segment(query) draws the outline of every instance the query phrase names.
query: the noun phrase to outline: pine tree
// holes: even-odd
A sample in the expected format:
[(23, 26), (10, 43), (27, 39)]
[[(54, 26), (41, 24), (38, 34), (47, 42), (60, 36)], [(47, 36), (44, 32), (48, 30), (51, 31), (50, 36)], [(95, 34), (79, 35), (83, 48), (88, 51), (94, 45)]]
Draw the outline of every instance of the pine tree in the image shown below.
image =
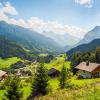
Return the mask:
[(96, 50), (95, 54), (96, 58), (96, 62), (99, 63), (100, 63), (100, 48), (99, 46)]
[(21, 92), (19, 89), (20, 83), (20, 79), (16, 76), (9, 76), (8, 81), (7, 79), (8, 85), (7, 86), (7, 90), (5, 94), (5, 96), (7, 99), (8, 100), (20, 100), (21, 98), (22, 93)]
[(31, 97), (31, 98), (35, 98), (34, 97), (39, 95), (43, 95), (47, 94), (48, 90), (47, 88), (48, 86), (48, 77), (47, 72), (43, 64), (43, 62), (41, 65), (37, 67), (37, 70), (34, 76), (34, 81), (33, 79), (31, 90), (32, 88)]
[(66, 84), (67, 71), (65, 66), (63, 64), (62, 70), (61, 68), (61, 73), (59, 79), (59, 85), (61, 89), (65, 88)]

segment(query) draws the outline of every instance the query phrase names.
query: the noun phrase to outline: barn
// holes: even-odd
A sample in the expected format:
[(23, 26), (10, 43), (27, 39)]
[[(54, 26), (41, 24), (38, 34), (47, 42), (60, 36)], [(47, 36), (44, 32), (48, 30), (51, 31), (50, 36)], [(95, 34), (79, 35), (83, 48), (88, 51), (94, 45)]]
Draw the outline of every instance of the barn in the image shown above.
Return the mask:
[(83, 78), (96, 78), (100, 77), (100, 64), (96, 63), (84, 62), (81, 63), (77, 66), (74, 68), (78, 69), (78, 76), (82, 77)]
[(54, 68), (50, 68), (52, 69), (48, 70), (48, 75), (52, 77), (56, 77), (60, 75), (60, 71)]

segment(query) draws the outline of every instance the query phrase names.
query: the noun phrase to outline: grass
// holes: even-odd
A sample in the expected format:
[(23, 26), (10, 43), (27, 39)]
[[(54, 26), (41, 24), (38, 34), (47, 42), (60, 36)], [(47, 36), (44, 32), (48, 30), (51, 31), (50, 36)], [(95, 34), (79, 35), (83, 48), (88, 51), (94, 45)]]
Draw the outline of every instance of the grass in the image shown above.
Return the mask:
[(44, 57), (48, 55), (49, 54), (43, 53), (45, 54), (39, 54), (40, 57)]
[(53, 78), (55, 79), (50, 79), (49, 83), (51, 87), (51, 88), (53, 91), (57, 90), (59, 86), (59, 82), (57, 78)]
[(0, 58), (0, 69), (4, 68), (8, 68), (13, 64), (19, 61), (21, 61), (21, 59), (16, 57), (14, 57), (5, 59)]
[(29, 82), (25, 82), (25, 79), (23, 79), (22, 81), (21, 79), (21, 84), (23, 88), (21, 89), (23, 92), (23, 100), (26, 100), (29, 95), (30, 95), (31, 89), (30, 90), (31, 84)]
[(84, 87), (87, 83), (87, 85), (90, 84), (96, 83), (100, 82), (100, 78), (90, 79), (80, 79), (80, 80), (75, 78), (74, 76), (71, 80), (71, 83), (76, 86), (79, 87)]
[(63, 89), (65, 90), (59, 90), (55, 92), (57, 93), (52, 93), (48, 95), (40, 97), (35, 98), (35, 100), (100, 100), (100, 84), (98, 85), (96, 84), (93, 86), (89, 85), (91, 86), (83, 88), (76, 89), (78, 90), (74, 89), (69, 90)]
[(70, 62), (69, 61), (65, 61), (64, 56), (65, 55), (60, 55), (62, 56), (59, 56), (55, 58), (49, 63), (47, 65), (47, 62), (44, 66), (48, 69), (54, 68), (58, 70), (62, 70), (61, 69), (63, 65), (64, 64), (66, 68), (70, 68)]
[(2, 100), (2, 97), (4, 97), (5, 90), (0, 90), (0, 100)]

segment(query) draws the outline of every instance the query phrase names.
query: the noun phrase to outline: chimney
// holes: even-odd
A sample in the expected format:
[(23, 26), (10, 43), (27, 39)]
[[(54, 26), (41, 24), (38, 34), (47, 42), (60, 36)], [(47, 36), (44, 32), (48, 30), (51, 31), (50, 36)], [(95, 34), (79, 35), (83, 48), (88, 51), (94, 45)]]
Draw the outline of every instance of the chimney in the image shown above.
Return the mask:
[(87, 60), (86, 65), (89, 66), (89, 61), (88, 62)]

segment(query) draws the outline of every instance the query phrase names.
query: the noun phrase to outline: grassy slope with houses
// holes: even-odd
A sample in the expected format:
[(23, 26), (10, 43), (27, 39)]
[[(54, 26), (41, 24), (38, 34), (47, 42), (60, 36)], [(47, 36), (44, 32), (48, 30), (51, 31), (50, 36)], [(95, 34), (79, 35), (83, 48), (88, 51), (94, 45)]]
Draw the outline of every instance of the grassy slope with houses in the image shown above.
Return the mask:
[[(70, 80), (70, 82), (73, 86), (72, 89), (68, 89), (67, 91), (67, 89), (61, 90), (59, 88), (59, 83), (57, 78), (50, 79), (50, 81), (49, 82), (52, 89), (52, 92), (51, 92), (47, 95), (43, 97), (36, 98), (36, 100), (48, 100), (46, 99), (51, 100), (51, 99), (54, 100), (67, 100), (65, 99), (69, 100), (73, 100), (73, 97), (76, 100), (87, 100), (88, 97), (89, 100), (93, 100), (95, 99), (89, 99), (90, 97), (93, 98), (94, 98), (94, 91), (95, 93), (95, 97), (99, 97), (98, 95), (100, 95), (99, 93), (100, 91), (100, 83), (99, 85), (100, 80), (99, 78), (97, 79), (87, 79), (79, 80), (75, 78), (77, 77), (73, 76)], [(50, 63), (46, 64), (43, 65), (48, 69), (52, 68), (52, 67), (57, 69), (60, 70), (63, 64), (67, 67), (65, 68), (70, 68), (70, 62), (68, 61), (65, 62), (64, 59), (64, 55), (60, 55), (56, 57), (55, 57)], [(24, 77), (26, 78), (21, 78), (21, 90), (23, 90), (23, 100), (25, 100), (30, 94), (30, 90), (31, 92), (30, 88), (31, 84), (30, 83), (30, 78), (28, 77)], [(16, 63), (16, 62), (21, 60), (20, 58), (12, 57), (14, 58), (9, 58), (5, 60), (1, 59), (0, 58), (0, 62), (3, 62), (1, 63), (0, 64), (0, 68), (6, 68), (10, 66), (11, 64)], [(34, 70), (34, 69), (36, 65), (37, 64), (33, 63), (29, 66), (28, 66), (24, 68), (27, 69)], [(2, 100), (1, 96), (2, 97), (4, 97), (4, 93), (7, 91), (3, 89), (0, 89), (0, 100)], [(100, 100), (98, 98), (95, 100)], [(1, 86), (3, 84), (1, 83), (0, 83)], [(87, 95), (89, 96), (86, 97), (86, 95)], [(35, 72), (33, 71), (32, 71), (33, 73)], [(59, 94), (59, 99), (58, 97)], [(87, 92), (88, 91), (90, 92)], [(70, 99), (67, 99), (68, 98)]]

